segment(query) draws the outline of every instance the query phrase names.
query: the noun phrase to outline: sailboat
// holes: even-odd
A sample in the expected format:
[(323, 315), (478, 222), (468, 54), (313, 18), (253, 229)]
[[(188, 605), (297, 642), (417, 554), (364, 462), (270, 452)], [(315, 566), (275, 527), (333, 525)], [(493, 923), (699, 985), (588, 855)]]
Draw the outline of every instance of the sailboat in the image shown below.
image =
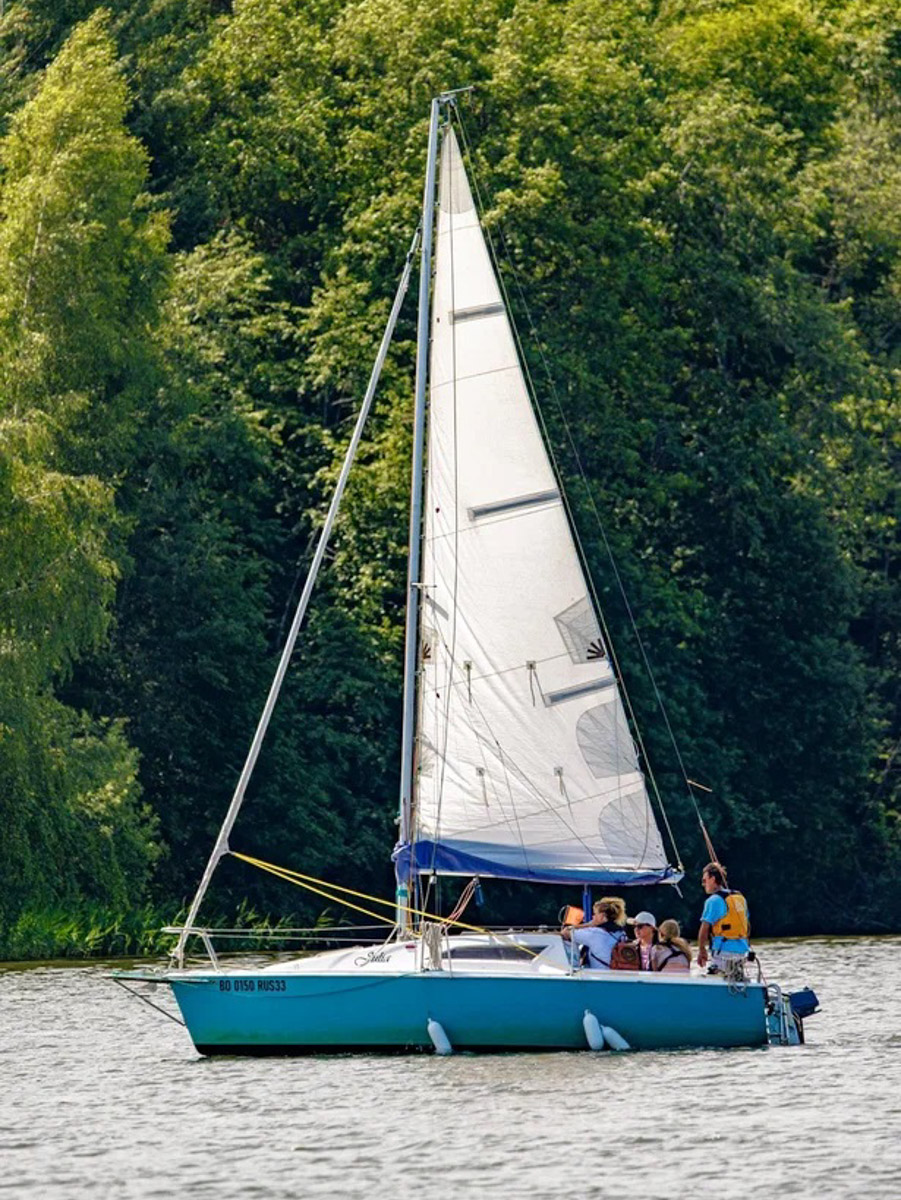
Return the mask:
[[(245, 768), (167, 970), (118, 972), (119, 981), (142, 979), (170, 986), (194, 1044), (201, 1054), (277, 1054), (334, 1051), (600, 1049), (757, 1045), (798, 1042), (804, 1033), (797, 1008), (778, 986), (743, 977), (586, 969), (557, 930), (491, 932), (461, 923), (459, 904), (451, 920), (428, 914), (425, 883), (444, 876), (609, 888), (679, 882), (682, 867), (668, 861), (601, 624), (527, 386), (513, 328), (484, 234), (452, 121), (456, 93), (444, 93), (432, 101), (421, 226), (411, 245), (390, 317), (312, 566)], [(383, 944), (345, 947), (243, 971), (222, 966), (196, 917), (213, 872), (224, 854), (309, 600), (413, 266), (418, 241), (420, 267), (399, 837), (393, 856), (397, 879), (391, 932)], [(212, 959), (208, 968), (185, 965), (185, 945), (193, 935), (202, 938)], [(310, 877), (283, 870), (296, 883)]]

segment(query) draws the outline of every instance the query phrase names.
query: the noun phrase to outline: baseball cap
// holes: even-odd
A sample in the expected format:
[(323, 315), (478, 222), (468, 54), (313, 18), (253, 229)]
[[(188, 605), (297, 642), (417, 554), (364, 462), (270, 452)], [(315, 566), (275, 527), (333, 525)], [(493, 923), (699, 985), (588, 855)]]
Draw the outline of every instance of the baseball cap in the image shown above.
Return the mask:
[(653, 914), (645, 910), (640, 912), (634, 917), (629, 919), (629, 923), (635, 925), (639, 925), (643, 924), (652, 926), (656, 929), (657, 925), (656, 920)]

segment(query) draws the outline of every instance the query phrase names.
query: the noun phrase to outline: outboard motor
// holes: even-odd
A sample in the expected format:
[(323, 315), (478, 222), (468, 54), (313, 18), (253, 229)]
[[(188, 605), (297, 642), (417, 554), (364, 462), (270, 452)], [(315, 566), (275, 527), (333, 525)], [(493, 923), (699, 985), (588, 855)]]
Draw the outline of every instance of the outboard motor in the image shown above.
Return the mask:
[(797, 992), (790, 993), (789, 1000), (793, 1014), (801, 1020), (820, 1011), (818, 998), (812, 988), (807, 987)]

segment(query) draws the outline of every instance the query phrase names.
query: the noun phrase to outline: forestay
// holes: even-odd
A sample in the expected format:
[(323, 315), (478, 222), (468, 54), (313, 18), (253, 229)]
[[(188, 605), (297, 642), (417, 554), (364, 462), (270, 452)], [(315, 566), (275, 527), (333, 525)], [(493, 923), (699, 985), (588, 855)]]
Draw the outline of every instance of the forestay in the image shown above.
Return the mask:
[(422, 583), (421, 650), (413, 845), (397, 849), (400, 870), (430, 871), (564, 882), (644, 883), (671, 877), (618, 691), (559, 492), (530, 401), (507, 314), (480, 226), (454, 132), (447, 128), (442, 145), (430, 371), (430, 401)]

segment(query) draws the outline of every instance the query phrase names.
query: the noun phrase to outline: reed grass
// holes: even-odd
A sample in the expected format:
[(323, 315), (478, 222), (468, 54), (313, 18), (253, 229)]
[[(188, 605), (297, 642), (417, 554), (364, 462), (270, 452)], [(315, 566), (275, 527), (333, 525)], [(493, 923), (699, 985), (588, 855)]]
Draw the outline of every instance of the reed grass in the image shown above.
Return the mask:
[[(98, 903), (82, 902), (74, 905), (25, 910), (6, 925), (0, 924), (0, 960), (9, 962), (57, 959), (85, 960), (116, 957), (137, 958), (165, 956), (173, 948), (175, 936), (161, 932), (164, 926), (179, 924), (186, 917), (186, 910), (176, 914), (170, 909), (148, 904), (125, 913)], [(297, 918), (291, 914), (275, 920), (258, 913), (245, 902), (235, 911), (205, 917), (204, 926), (211, 928), (227, 928), (246, 931), (246, 936), (233, 936), (216, 946), (226, 953), (297, 949), (297, 939), (289, 937), (287, 932)], [(334, 922), (327, 910), (316, 917), (315, 924), (324, 934)], [(201, 943), (193, 941), (192, 950), (198, 952)], [(280, 939), (280, 931), (285, 931), (284, 939)]]

